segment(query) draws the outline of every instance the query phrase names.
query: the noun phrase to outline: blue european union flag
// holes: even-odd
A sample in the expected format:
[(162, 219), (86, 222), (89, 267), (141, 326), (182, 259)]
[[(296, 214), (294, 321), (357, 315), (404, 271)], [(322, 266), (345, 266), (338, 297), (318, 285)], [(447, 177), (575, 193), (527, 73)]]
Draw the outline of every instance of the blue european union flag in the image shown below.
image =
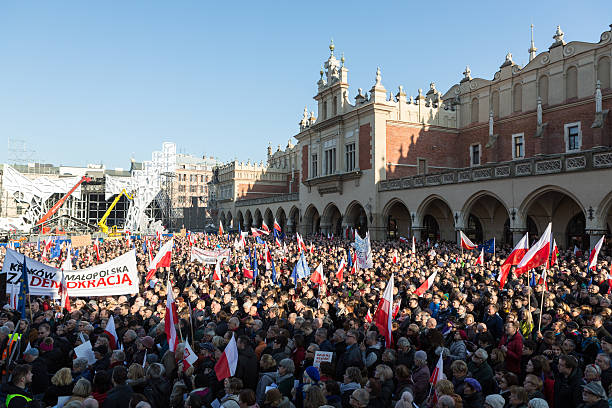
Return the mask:
[(256, 243), (261, 244), (265, 244), (265, 240), (264, 242), (263, 239), (259, 236), (257, 236), (256, 239)]
[(349, 269), (352, 268), (353, 265), (351, 253), (350, 248), (348, 251), (348, 267)]
[(494, 254), (495, 252), (495, 238), (493, 238), (489, 240), (478, 246), (479, 251), (480, 250), (482, 249), (486, 253)]
[(274, 284), (277, 284), (277, 275), (273, 259), (271, 256), (271, 261), (272, 275), (272, 279)]
[(258, 272), (258, 264), (257, 257), (256, 248), (254, 248), (254, 254), (252, 267), (253, 271), (253, 279), (256, 280)]
[(26, 257), (24, 254), (24, 258), (22, 268), (22, 273), (20, 281), (20, 288), (18, 298), (18, 305), (17, 309), (20, 313), (22, 318), (25, 318), (26, 296), (29, 292), (29, 288), (27, 270), (26, 261)]
[(535, 273), (531, 273), (530, 284), (531, 287), (535, 287), (537, 285), (535, 277)]
[(296, 286), (297, 286), (297, 281), (306, 277), (310, 276), (310, 270), (305, 258), (304, 253), (302, 252), (298, 261), (295, 265), (292, 273), (292, 277)]
[(55, 246), (51, 249), (50, 254), (51, 259), (58, 257), (60, 257), (61, 253), (61, 247), (59, 241), (57, 241)]

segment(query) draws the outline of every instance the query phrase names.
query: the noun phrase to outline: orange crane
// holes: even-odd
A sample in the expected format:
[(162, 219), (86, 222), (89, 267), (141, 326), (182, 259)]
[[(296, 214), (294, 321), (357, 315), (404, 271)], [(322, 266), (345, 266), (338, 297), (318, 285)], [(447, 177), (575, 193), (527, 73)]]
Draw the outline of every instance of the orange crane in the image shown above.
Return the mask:
[(87, 182), (91, 181), (91, 178), (83, 176), (80, 181), (75, 184), (70, 191), (63, 196), (60, 200), (52, 206), (50, 210), (46, 213), (36, 222), (35, 226), (39, 226), (47, 221), (54, 215), (70, 196), (83, 182)]

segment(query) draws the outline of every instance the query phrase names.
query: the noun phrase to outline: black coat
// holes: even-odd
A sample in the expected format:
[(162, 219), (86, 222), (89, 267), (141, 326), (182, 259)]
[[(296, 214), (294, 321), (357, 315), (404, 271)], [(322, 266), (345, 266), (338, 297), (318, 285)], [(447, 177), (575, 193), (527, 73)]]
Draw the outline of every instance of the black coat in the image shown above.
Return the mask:
[(238, 360), (235, 373), (235, 376), (243, 381), (244, 388), (248, 388), (255, 391), (258, 380), (258, 360), (252, 348), (248, 344), (243, 350), (239, 349), (238, 352)]
[(170, 402), (171, 389), (171, 385), (166, 379), (162, 378), (152, 378), (148, 380), (147, 384), (144, 388), (144, 394), (151, 403), (152, 408), (159, 408), (168, 407)]
[(50, 385), (44, 394), (43, 401), (47, 407), (49, 406), (53, 406), (57, 405), (58, 401), (58, 397), (63, 396), (72, 396), (73, 383), (63, 386)]
[(554, 389), (554, 408), (573, 408), (579, 406), (582, 402), (582, 386), (584, 383), (580, 371), (575, 368), (568, 378), (560, 374), (555, 378)]
[(132, 389), (129, 385), (115, 385), (112, 389), (108, 391), (106, 400), (104, 401), (103, 408), (129, 408), (129, 403), (134, 391)]
[[(30, 386), (30, 389), (34, 395), (43, 394), (49, 385), (49, 376), (45, 362), (39, 358), (37, 358), (30, 363), (32, 374), (32, 382)], [(69, 393), (64, 395), (71, 395), (71, 391)]]

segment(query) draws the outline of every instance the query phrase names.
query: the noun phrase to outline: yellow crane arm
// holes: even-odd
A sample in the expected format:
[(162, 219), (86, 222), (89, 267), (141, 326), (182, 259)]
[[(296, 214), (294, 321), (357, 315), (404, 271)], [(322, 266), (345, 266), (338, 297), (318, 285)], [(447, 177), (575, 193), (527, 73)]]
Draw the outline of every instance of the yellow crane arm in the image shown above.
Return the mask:
[(121, 193), (116, 197), (103, 216), (98, 223), (101, 232), (107, 234), (109, 229), (107, 225), (106, 226), (106, 221), (112, 210), (116, 205), (123, 195), (125, 195), (128, 199), (132, 200), (134, 196), (130, 196), (124, 188)]

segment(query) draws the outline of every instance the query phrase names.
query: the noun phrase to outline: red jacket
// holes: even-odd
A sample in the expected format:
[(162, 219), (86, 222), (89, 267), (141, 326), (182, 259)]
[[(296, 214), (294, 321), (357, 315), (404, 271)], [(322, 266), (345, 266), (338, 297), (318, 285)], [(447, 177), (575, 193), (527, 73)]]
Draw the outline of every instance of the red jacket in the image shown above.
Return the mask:
[(503, 335), (499, 344), (499, 347), (503, 346), (507, 347), (506, 359), (505, 360), (506, 365), (506, 369), (520, 376), (521, 368), (521, 360), (523, 344), (523, 339), (521, 334), (518, 331), (511, 337), (509, 339), (507, 334)]

